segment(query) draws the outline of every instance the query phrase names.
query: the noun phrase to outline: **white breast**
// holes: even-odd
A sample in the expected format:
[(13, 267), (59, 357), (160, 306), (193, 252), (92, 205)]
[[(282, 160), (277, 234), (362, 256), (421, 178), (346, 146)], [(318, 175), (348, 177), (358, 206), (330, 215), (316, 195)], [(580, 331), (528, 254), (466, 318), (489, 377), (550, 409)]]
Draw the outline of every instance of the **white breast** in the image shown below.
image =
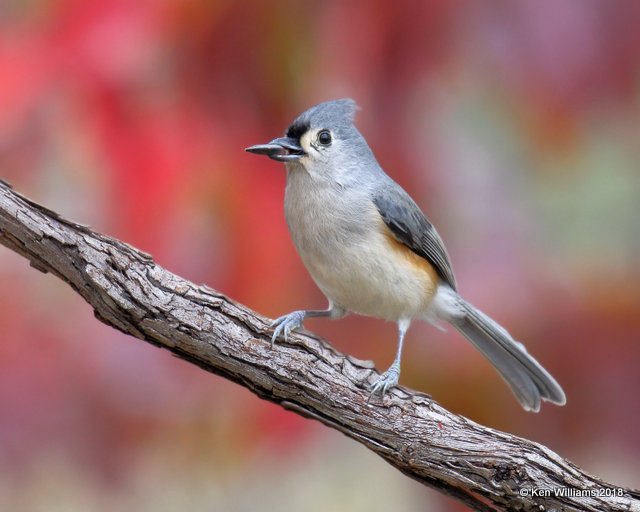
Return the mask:
[(319, 180), (310, 179), (304, 171), (289, 173), (285, 198), (285, 213), (293, 241), (305, 265), (322, 292), (334, 303), (350, 311), (395, 321), (420, 315), (426, 311), (434, 295), (437, 285), (437, 278), (430, 264), (390, 238), (384, 224), (367, 191), (353, 192)]

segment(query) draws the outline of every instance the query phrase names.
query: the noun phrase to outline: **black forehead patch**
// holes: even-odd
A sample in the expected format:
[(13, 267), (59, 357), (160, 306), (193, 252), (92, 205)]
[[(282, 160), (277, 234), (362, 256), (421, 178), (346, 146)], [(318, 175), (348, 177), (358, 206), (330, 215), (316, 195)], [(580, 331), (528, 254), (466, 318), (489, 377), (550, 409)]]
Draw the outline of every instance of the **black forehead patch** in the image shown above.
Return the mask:
[(286, 135), (289, 138), (295, 139), (295, 140), (299, 141), (302, 135), (303, 135), (309, 130), (310, 126), (309, 121), (296, 120), (291, 124), (287, 130)]

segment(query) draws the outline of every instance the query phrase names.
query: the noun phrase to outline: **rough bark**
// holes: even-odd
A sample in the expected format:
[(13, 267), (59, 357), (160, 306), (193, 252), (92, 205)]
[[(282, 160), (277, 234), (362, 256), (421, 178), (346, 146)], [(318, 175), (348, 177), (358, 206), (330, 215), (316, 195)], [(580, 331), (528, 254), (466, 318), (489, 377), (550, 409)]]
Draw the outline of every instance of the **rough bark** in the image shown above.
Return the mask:
[(268, 320), (211, 288), (186, 281), (154, 263), (152, 257), (124, 243), (67, 220), (13, 191), (9, 185), (0, 181), (0, 243), (28, 259), (33, 267), (63, 279), (92, 306), (98, 319), (116, 329), (163, 348), (204, 369), (245, 386), (255, 394), (306, 417), (320, 421), (368, 447), (406, 475), (455, 498), (480, 511), (507, 510), (540, 511), (640, 511), (640, 491), (618, 487), (595, 478), (542, 445), (480, 425), (445, 410), (426, 395), (399, 386), (383, 399), (368, 403), (368, 387), (377, 375), (371, 364), (340, 354), (324, 341), (309, 334), (292, 334), (287, 343), (281, 342), (271, 347)]

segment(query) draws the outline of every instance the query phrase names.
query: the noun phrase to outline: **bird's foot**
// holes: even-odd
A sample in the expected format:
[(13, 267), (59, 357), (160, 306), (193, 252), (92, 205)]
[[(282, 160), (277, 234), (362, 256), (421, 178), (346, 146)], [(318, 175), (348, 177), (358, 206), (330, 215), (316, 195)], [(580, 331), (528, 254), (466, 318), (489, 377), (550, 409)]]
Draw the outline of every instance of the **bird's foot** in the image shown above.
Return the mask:
[(271, 327), (275, 327), (271, 340), (272, 347), (278, 337), (282, 334), (286, 343), (289, 333), (293, 330), (302, 326), (305, 318), (305, 311), (299, 310), (282, 316), (278, 318), (271, 323)]
[(370, 396), (368, 401), (370, 401), (373, 396), (378, 395), (382, 398), (393, 387), (397, 386), (399, 380), (400, 370), (399, 366), (393, 365), (374, 382), (371, 388)]

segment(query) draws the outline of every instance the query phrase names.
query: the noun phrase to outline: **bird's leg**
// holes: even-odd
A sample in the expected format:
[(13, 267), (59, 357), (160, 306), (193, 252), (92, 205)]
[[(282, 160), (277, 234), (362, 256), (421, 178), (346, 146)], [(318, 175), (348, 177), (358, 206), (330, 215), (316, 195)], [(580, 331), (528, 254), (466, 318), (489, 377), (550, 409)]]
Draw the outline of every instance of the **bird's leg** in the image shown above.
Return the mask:
[(386, 394), (388, 390), (394, 387), (398, 384), (400, 373), (400, 364), (404, 338), (410, 323), (410, 319), (401, 319), (398, 323), (398, 346), (396, 356), (392, 364), (374, 383), (371, 389), (369, 400), (375, 395), (378, 394), (382, 397)]
[(346, 313), (345, 309), (330, 303), (328, 309), (324, 310), (298, 310), (282, 316), (271, 323), (271, 327), (275, 327), (271, 340), (272, 347), (278, 337), (282, 334), (286, 343), (289, 333), (293, 330), (302, 327), (305, 319), (311, 317), (329, 317), (333, 319), (342, 318)]

